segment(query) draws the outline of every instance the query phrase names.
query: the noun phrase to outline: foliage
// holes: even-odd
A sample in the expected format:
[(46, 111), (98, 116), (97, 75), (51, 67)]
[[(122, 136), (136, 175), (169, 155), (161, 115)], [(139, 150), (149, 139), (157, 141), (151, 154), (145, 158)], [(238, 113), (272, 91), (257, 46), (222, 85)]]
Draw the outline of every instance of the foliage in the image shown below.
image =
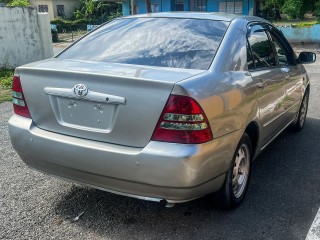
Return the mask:
[(12, 0), (0, 0), (0, 3), (3, 3), (5, 5), (9, 4), (11, 1)]
[(25, 7), (30, 6), (30, 3), (26, 0), (15, 0), (11, 1), (11, 2), (7, 4), (7, 6), (14, 7)]
[(301, 8), (301, 14), (304, 15), (306, 13), (313, 13), (315, 9), (315, 5), (318, 0), (303, 0), (303, 4)]
[(92, 24), (100, 24), (103, 22), (113, 19), (113, 18), (121, 16), (121, 3), (115, 2), (107, 2), (96, 0), (97, 1), (89, 0), (80, 0), (80, 8), (74, 12), (74, 19), (85, 19), (90, 20)]
[(0, 103), (4, 102), (5, 101), (10, 101), (11, 99), (11, 89), (13, 73), (13, 70), (1, 69), (0, 67)]
[(319, 0), (315, 3), (315, 7), (314, 14), (316, 16), (320, 16), (320, 0)]
[[(90, 24), (98, 24), (97, 22), (91, 19), (83, 19), (73, 20), (59, 19), (55, 19), (51, 21), (51, 24), (53, 24), (57, 25), (57, 31), (51, 32), (54, 34), (62, 33), (64, 31), (75, 31), (82, 30), (86, 31), (87, 29), (87, 25)], [(56, 40), (53, 39), (54, 43), (58, 41), (58, 35)]]
[(307, 22), (295, 24), (291, 24), (291, 27), (294, 28), (309, 28), (316, 24), (319, 24), (319, 21), (315, 21), (311, 22)]
[(13, 75), (13, 70), (2, 69), (1, 71), (0, 69), (0, 84), (1, 86), (11, 88), (11, 84)]
[(268, 18), (269, 19), (281, 19), (280, 15), (281, 11), (282, 13), (286, 13), (289, 17), (291, 19), (296, 19), (303, 18), (304, 14), (307, 13), (312, 13), (316, 16), (320, 16), (320, 0), (265, 0), (264, 3), (264, 14), (263, 12), (264, 17)]
[(71, 20), (63, 19), (57, 18), (59, 19), (55, 19), (51, 21), (51, 24), (62, 25), (79, 25), (84, 24), (84, 25), (88, 24), (92, 24), (93, 19), (83, 19)]
[(80, 0), (80, 9), (76, 10), (74, 14), (75, 14), (76, 19), (83, 19), (81, 18), (91, 19), (92, 17), (92, 15), (95, 9), (95, 4), (93, 0)]
[(303, 0), (286, 0), (282, 8), (283, 13), (287, 14), (290, 19), (296, 19), (300, 18), (303, 14), (302, 12)]
[(276, 8), (280, 9), (283, 5), (285, 1), (286, 0), (265, 0), (264, 5), (265, 8)]

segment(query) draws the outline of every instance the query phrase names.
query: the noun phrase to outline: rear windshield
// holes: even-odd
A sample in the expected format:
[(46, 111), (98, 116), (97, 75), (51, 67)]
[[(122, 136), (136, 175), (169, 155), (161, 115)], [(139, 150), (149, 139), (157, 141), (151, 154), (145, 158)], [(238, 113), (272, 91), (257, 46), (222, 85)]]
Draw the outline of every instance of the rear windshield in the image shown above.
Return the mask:
[(69, 59), (130, 64), (153, 66), (178, 68), (207, 70), (209, 67), (220, 43), (228, 26), (228, 22), (208, 20), (192, 19), (160, 18), (121, 18), (113, 21), (101, 27), (85, 37), (57, 57), (60, 59)]

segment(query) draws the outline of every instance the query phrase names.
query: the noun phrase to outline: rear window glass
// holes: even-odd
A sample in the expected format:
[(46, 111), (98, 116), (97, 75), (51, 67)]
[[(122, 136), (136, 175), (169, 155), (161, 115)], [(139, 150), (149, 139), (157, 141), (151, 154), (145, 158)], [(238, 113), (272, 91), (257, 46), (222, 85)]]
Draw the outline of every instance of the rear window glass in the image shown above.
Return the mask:
[(101, 27), (85, 37), (57, 57), (60, 59), (71, 59), (92, 61), (99, 62), (106, 62), (130, 64), (165, 67), (208, 70), (212, 60), (228, 26), (228, 22), (207, 20), (193, 19), (157, 18), (121, 18), (113, 21)]

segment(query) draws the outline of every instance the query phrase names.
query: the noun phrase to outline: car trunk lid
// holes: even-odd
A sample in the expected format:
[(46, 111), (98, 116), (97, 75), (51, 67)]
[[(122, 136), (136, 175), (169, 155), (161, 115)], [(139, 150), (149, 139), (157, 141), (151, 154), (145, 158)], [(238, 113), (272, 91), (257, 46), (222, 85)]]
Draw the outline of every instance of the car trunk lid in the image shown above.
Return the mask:
[(22, 66), (18, 68), (25, 97), (31, 116), (36, 126), (42, 129), (67, 135), (104, 142), (136, 147), (144, 147), (149, 142), (160, 115), (175, 83), (202, 72), (204, 70), (196, 70), (152, 67), (112, 63), (102, 63), (83, 61), (50, 59)]

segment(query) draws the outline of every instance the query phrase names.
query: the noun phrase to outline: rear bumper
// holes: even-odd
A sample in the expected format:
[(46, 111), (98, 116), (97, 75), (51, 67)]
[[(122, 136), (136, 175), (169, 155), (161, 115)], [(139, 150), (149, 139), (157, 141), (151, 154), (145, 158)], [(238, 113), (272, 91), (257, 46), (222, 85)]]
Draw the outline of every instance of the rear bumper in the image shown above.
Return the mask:
[(225, 173), (228, 169), (236, 147), (241, 135), (240, 130), (207, 143), (198, 145), (193, 145), (156, 142), (151, 141), (145, 148), (135, 148), (77, 138), (47, 131), (37, 128), (30, 119), (14, 115), (9, 121), (9, 132), (13, 146), (21, 158), (27, 165), (44, 172), (86, 184), (104, 190), (130, 196), (152, 200), (166, 200), (170, 202), (181, 202), (190, 200), (220, 189), (224, 181)]

